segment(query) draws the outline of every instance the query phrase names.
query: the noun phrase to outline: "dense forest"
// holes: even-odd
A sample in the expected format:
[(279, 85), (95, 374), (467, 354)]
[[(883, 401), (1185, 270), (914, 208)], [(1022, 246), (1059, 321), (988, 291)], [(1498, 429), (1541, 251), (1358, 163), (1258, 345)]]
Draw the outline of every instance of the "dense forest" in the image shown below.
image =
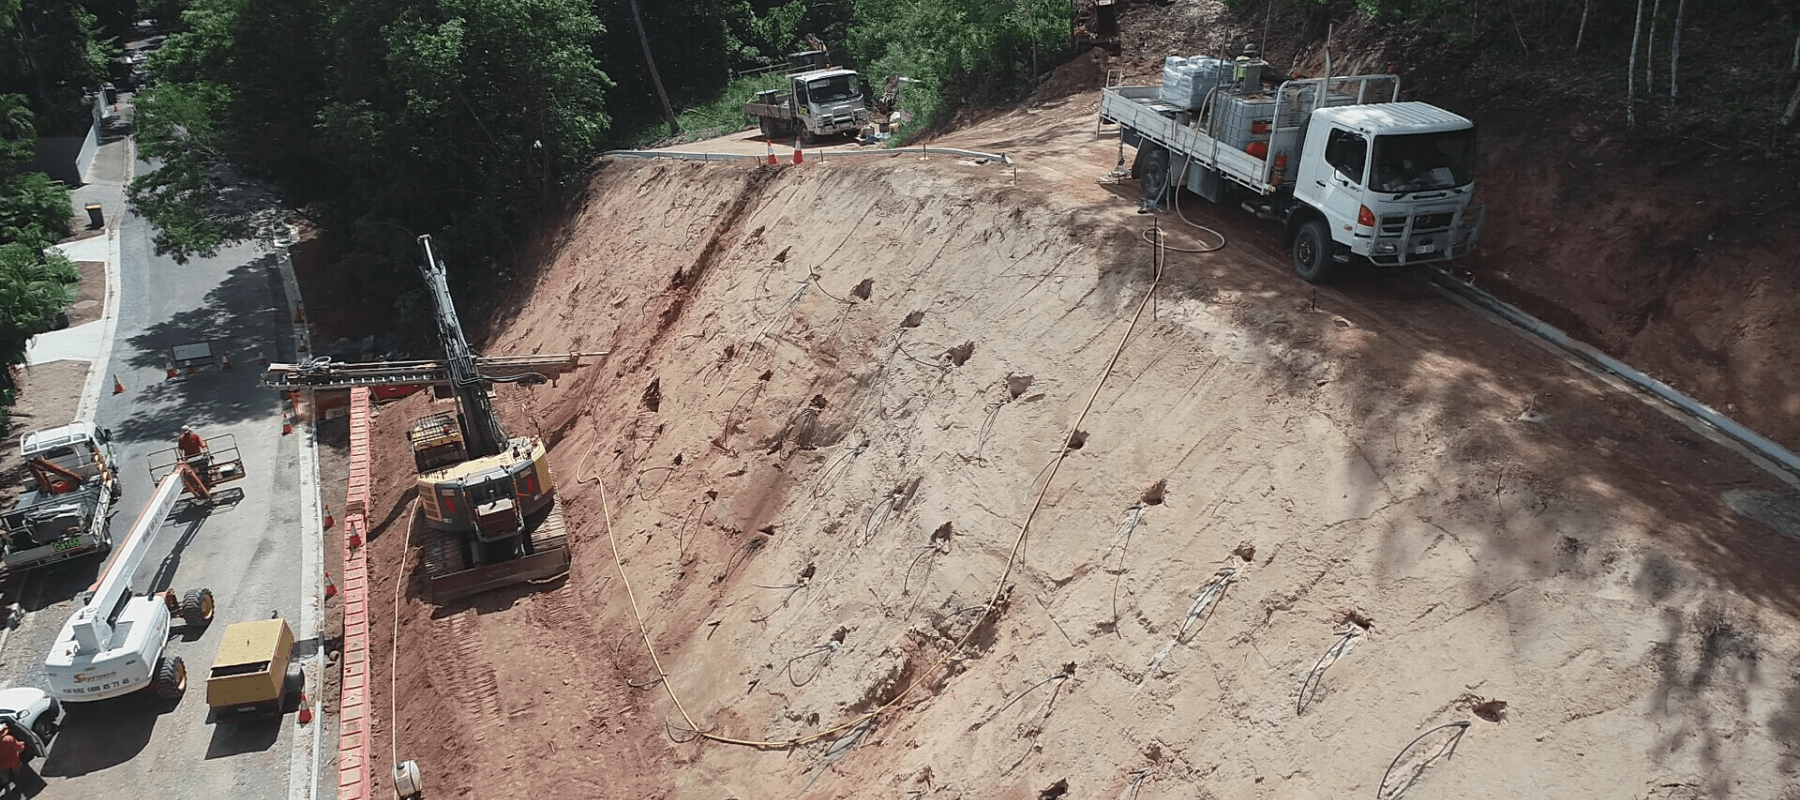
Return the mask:
[[(432, 232), (456, 255), (458, 288), (482, 294), (503, 286), (532, 232), (562, 212), (603, 150), (742, 126), (741, 102), (812, 35), (831, 48), (833, 59), (875, 77), (907, 75), (902, 102), (911, 117), (896, 142), (952, 122), (958, 110), (1021, 99), (1059, 63), (1096, 42), (1092, 0), (711, 0), (670, 3), (610, 0), (0, 0), (0, 184), (0, 304), (0, 359), (12, 358), (59, 301), (68, 266), (38, 253), (66, 232), (68, 190), (24, 170), (36, 135), (79, 131), (89, 121), (89, 94), (105, 80), (133, 92), (134, 132), (141, 156), (158, 165), (131, 185), (132, 204), (158, 227), (157, 246), (179, 259), (255, 235), (272, 216), (254, 208), (305, 218), (333, 241), (343, 281), (409, 287), (414, 235)], [(1796, 110), (1789, 96), (1800, 59), (1800, 0), (1225, 0), (1228, 22), (1242, 30), (1271, 30), (1313, 52), (1329, 27), (1353, 28), (1400, 43), (1420, 91), (1477, 105), (1512, 95), (1587, 98), (1598, 112), (1653, 133), (1705, 138), (1718, 129), (1761, 132)], [(1132, 31), (1106, 44), (1142, 69), (1201, 31)], [(1199, 0), (1121, 0), (1125, 7), (1181, 9)], [(127, 42), (155, 41), (147, 59), (125, 58)], [(1725, 29), (1737, 31), (1729, 48), (1718, 44)]]

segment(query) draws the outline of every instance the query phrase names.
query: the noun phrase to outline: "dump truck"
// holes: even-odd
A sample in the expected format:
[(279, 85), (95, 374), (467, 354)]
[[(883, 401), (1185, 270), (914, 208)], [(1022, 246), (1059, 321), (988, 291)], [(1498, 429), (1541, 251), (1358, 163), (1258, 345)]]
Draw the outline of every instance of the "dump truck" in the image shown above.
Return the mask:
[(88, 422), (77, 421), (60, 427), (26, 433), (21, 437), (20, 451), (31, 478), (14, 507), (0, 517), (0, 561), (8, 571), (22, 571), (109, 549), (112, 543), (109, 528), (111, 511), (120, 491), (110, 433)]
[(769, 90), (758, 92), (744, 108), (745, 114), (756, 119), (761, 133), (765, 138), (797, 137), (801, 143), (809, 145), (822, 137), (843, 133), (856, 134), (870, 122), (867, 81), (856, 71), (829, 66), (828, 52), (818, 44), (815, 49), (790, 55), (790, 63), (798, 68), (787, 75), (787, 91)]
[(207, 678), (206, 689), (210, 723), (224, 723), (283, 715), (299, 709), (304, 687), (304, 674), (300, 664), (292, 659), (295, 640), (292, 629), (284, 619), (277, 618), (235, 623), (225, 628), (217, 656)]
[(130, 531), (115, 550), (86, 604), (72, 614), (60, 631), (44, 662), (50, 693), (61, 702), (93, 702), (147, 689), (163, 700), (179, 700), (187, 687), (187, 670), (182, 658), (164, 653), (173, 621), (178, 616), (191, 631), (209, 625), (215, 611), (213, 594), (207, 588), (192, 589), (180, 596), (173, 591), (135, 594), (130, 583), (186, 486), (190, 492), (199, 481), (183, 463), (163, 477)]
[(1470, 120), (1424, 102), (1401, 102), (1398, 76), (1387, 74), (1265, 81), (1267, 63), (1249, 53), (1234, 60), (1170, 57), (1160, 86), (1120, 86), (1104, 88), (1099, 113), (1102, 123), (1118, 124), (1122, 142), (1137, 149), (1131, 173), (1142, 182), (1144, 210), (1162, 209), (1185, 189), (1215, 203), (1237, 202), (1245, 211), (1282, 224), (1296, 273), (1307, 282), (1323, 283), (1354, 257), (1385, 267), (1445, 261), (1463, 257), (1473, 250), (1482, 220), (1482, 207), (1473, 204), (1476, 132)]

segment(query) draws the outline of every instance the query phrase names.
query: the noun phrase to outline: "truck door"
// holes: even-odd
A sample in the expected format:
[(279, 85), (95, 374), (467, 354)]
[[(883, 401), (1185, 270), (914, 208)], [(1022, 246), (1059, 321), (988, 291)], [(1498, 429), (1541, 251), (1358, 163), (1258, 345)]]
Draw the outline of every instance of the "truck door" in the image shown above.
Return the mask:
[(1311, 204), (1325, 215), (1333, 241), (1354, 246), (1359, 236), (1363, 241), (1363, 246), (1356, 249), (1360, 252), (1368, 251), (1367, 241), (1373, 233), (1371, 218), (1368, 225), (1361, 225), (1358, 218), (1363, 201), (1370, 147), (1368, 139), (1356, 132), (1330, 125), (1323, 133), (1323, 142), (1310, 141), (1307, 148), (1308, 156), (1315, 152), (1322, 153), (1320, 158), (1306, 158), (1296, 188), (1296, 197)]

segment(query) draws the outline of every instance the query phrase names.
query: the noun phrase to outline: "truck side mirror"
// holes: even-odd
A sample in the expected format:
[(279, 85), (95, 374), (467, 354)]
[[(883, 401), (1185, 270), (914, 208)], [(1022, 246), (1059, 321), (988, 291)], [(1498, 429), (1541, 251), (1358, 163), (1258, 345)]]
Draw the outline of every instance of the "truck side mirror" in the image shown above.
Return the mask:
[(106, 444), (110, 443), (113, 437), (109, 428), (98, 428), (96, 431), (96, 439), (101, 444)]

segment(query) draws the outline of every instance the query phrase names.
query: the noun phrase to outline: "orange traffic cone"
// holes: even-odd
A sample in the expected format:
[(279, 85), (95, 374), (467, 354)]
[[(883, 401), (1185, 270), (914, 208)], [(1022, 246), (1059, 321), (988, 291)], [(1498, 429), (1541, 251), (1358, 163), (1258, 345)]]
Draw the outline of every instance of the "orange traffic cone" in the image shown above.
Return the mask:
[(767, 164), (770, 166), (778, 166), (778, 160), (773, 151), (772, 143), (772, 139), (766, 139), (767, 151)]
[(197, 365), (189, 364), (186, 368), (186, 373), (189, 375), (197, 374)]
[(793, 157), (792, 158), (793, 164), (797, 165), (802, 164), (804, 160), (802, 146), (797, 140), (794, 145)]
[(125, 390), (117, 374), (115, 374), (115, 383), (113, 389), (113, 395), (122, 394)]
[(302, 307), (298, 305), (296, 305), (293, 317), (296, 324), (305, 323)]
[(221, 350), (221, 369), (231, 369), (232, 365), (229, 358), (229, 350)]
[(329, 599), (337, 595), (338, 591), (327, 570), (324, 574), (325, 580), (325, 598)]
[(292, 420), (288, 413), (288, 411), (284, 406), (283, 410), (282, 431), (282, 435), (286, 436), (292, 433)]
[(313, 715), (309, 701), (304, 691), (302, 691), (300, 699), (300, 707), (298, 713), (298, 722), (303, 725), (308, 724), (312, 721)]
[(324, 506), (324, 511), (323, 528), (328, 530), (335, 525), (335, 520), (328, 502)]
[(347, 547), (353, 550), (362, 546), (363, 542), (360, 532), (357, 528), (352, 527), (349, 532), (347, 543)]
[(178, 370), (173, 362), (172, 358), (166, 358), (166, 369), (168, 378), (174, 378), (178, 376)]

